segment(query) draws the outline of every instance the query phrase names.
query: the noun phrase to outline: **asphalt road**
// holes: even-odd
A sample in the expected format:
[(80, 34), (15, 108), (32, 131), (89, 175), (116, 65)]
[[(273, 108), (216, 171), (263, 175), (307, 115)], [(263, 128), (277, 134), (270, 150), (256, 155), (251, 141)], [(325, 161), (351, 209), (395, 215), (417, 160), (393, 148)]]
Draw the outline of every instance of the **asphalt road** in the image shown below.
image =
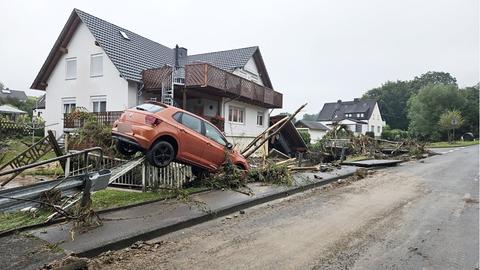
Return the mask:
[(423, 161), (408, 162), (397, 167), (379, 171), (364, 179), (341, 185), (320, 188), (284, 199), (247, 209), (245, 213), (217, 219), (153, 240), (156, 244), (142, 248), (126, 249), (95, 258), (90, 264), (103, 269), (478, 269), (479, 255), (479, 150), (477, 146), (453, 150), (443, 155), (429, 158)]

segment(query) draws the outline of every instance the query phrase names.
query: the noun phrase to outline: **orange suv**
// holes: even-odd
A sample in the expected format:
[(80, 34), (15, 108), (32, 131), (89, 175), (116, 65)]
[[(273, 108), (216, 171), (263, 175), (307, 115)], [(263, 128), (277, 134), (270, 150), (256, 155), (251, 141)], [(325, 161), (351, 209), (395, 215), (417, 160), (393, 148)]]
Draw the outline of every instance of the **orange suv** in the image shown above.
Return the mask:
[(112, 135), (116, 141), (117, 150), (124, 155), (132, 155), (139, 151), (143, 152), (150, 164), (159, 167), (165, 167), (175, 160), (192, 166), (196, 169), (215, 171), (226, 161), (226, 153), (235, 165), (244, 170), (248, 170), (249, 166), (245, 158), (233, 148), (219, 129), (209, 122), (187, 111), (171, 106), (156, 102), (149, 102), (126, 110), (114, 124), (112, 131)]

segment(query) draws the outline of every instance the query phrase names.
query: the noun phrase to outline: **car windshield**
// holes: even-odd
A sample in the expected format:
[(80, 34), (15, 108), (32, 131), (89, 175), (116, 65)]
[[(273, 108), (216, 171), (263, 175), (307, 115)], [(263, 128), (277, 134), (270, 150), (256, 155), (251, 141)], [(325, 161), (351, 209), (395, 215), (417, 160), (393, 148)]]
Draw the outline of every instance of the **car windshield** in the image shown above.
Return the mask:
[(150, 103), (144, 103), (146, 104), (137, 105), (135, 108), (138, 110), (145, 111), (149, 112), (154, 113), (161, 111), (165, 108), (162, 106)]

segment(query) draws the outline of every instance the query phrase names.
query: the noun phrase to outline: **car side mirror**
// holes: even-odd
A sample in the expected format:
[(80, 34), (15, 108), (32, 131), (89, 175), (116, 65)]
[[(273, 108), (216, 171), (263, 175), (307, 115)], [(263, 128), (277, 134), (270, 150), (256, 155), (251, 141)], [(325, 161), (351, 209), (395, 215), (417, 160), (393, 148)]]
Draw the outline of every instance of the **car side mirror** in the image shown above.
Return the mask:
[(229, 142), (226, 144), (226, 148), (230, 150), (233, 149), (233, 144)]

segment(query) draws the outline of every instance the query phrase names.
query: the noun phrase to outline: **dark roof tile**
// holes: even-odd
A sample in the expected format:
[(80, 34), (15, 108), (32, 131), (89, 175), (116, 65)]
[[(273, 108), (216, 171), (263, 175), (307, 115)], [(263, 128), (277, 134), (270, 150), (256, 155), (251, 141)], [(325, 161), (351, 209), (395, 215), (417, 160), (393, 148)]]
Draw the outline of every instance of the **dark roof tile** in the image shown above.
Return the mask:
[(27, 100), (27, 96), (24, 91), (16, 90), (4, 89), (6, 90), (0, 90), (0, 98), (13, 98), (17, 99), (21, 101), (25, 101)]
[(325, 131), (329, 130), (329, 128), (323, 124), (319, 122), (315, 121), (299, 120), (296, 124), (297, 128), (299, 126), (304, 126), (310, 129), (317, 130), (325, 130)]
[(368, 99), (366, 100), (359, 100), (340, 102), (325, 103), (323, 107), (318, 116), (317, 121), (337, 121), (342, 120), (348, 118), (344, 115), (347, 113), (363, 113), (364, 117), (358, 119), (369, 119), (377, 102), (376, 100)]

